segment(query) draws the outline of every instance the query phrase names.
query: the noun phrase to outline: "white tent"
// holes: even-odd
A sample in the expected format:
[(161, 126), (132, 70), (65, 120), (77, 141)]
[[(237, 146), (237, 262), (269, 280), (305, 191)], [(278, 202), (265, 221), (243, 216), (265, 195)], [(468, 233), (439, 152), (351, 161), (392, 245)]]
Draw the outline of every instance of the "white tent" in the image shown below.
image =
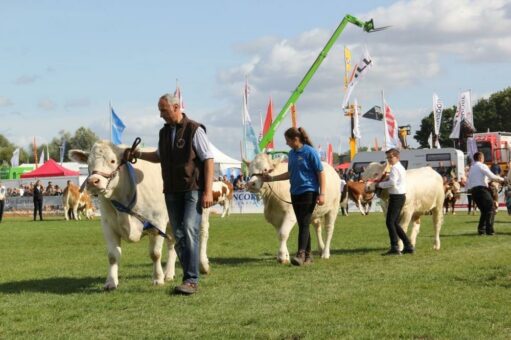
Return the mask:
[(241, 162), (225, 154), (217, 148), (211, 143), (210, 144), (211, 149), (214, 155), (215, 171), (215, 176), (227, 175), (229, 178), (231, 174), (235, 176), (240, 173), (241, 169)]

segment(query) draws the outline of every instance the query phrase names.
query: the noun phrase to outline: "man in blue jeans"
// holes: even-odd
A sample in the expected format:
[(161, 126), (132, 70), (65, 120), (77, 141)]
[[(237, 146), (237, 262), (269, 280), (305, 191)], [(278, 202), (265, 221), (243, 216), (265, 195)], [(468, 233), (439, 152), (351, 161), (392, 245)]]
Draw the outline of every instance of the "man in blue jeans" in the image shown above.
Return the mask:
[(179, 294), (190, 295), (197, 292), (199, 276), (199, 243), (202, 208), (208, 208), (213, 205), (212, 185), (214, 173), (214, 164), (213, 155), (209, 145), (204, 126), (188, 118), (182, 111), (178, 97), (171, 94), (166, 94), (160, 97), (158, 104), (160, 115), (165, 121), (164, 127), (160, 130), (158, 150), (153, 152), (130, 151), (129, 157), (139, 158), (148, 161), (161, 163), (165, 200), (176, 243), (176, 251), (183, 269), (183, 277), (182, 284), (174, 288), (174, 293)]

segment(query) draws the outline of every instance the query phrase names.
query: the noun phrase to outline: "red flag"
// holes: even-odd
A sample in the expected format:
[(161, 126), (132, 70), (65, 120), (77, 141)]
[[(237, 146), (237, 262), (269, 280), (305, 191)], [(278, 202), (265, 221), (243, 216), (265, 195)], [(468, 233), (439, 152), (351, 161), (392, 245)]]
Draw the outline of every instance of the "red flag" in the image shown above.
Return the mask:
[(399, 147), (398, 128), (396, 119), (389, 105), (385, 101), (384, 104), (385, 105), (384, 112), (385, 131), (386, 139), (386, 147), (385, 145), (386, 150)]
[(333, 166), (333, 148), (331, 143), (328, 144), (327, 153), (327, 163)]
[(34, 135), (33, 142), (33, 147), (34, 161), (36, 169), (38, 168), (38, 164), (37, 151), (36, 140)]
[(292, 127), (297, 128), (297, 116), (296, 105), (293, 103), (291, 106), (291, 111)]
[[(267, 112), (264, 124), (263, 131), (263, 137), (268, 132), (273, 120), (273, 105), (271, 97), (270, 98), (267, 110)], [(273, 138), (268, 144), (265, 149), (273, 149), (274, 147)]]

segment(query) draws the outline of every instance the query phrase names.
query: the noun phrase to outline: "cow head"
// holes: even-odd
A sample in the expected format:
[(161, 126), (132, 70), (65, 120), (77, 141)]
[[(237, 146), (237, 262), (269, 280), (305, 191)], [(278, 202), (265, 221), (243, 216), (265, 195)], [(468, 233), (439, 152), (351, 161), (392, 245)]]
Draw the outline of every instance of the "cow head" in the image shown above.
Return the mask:
[(248, 191), (258, 193), (264, 183), (262, 179), (262, 174), (266, 172), (271, 173), (283, 159), (272, 159), (270, 155), (265, 153), (259, 153), (251, 162), (245, 161), (245, 162), (249, 168), (249, 176), (250, 178), (246, 185)]
[(88, 190), (94, 195), (99, 194), (107, 198), (111, 197), (119, 181), (118, 170), (122, 160), (124, 149), (112, 144), (108, 141), (99, 141), (93, 145), (90, 152), (86, 152), (81, 150), (73, 149), (69, 151), (69, 158), (79, 163), (88, 164), (89, 177), (87, 179), (86, 185)]
[(387, 165), (386, 163), (381, 164), (377, 162), (371, 162), (366, 168), (362, 174), (361, 179), (366, 183), (365, 188), (365, 192), (374, 192), (376, 189), (376, 184), (382, 177), (385, 172)]

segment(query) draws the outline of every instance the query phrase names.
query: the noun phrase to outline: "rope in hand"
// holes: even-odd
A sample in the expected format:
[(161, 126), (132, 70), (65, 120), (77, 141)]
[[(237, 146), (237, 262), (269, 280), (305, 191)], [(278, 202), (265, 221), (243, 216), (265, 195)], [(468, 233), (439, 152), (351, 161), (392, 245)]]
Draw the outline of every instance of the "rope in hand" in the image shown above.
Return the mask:
[(137, 162), (137, 158), (135, 155), (135, 151), (140, 143), (141, 143), (141, 139), (140, 137), (136, 137), (133, 143), (131, 148), (126, 149), (124, 152), (123, 161), (125, 162), (129, 162), (133, 164), (134, 164)]

